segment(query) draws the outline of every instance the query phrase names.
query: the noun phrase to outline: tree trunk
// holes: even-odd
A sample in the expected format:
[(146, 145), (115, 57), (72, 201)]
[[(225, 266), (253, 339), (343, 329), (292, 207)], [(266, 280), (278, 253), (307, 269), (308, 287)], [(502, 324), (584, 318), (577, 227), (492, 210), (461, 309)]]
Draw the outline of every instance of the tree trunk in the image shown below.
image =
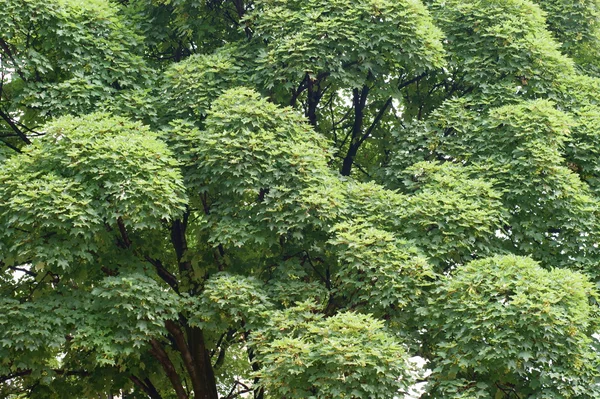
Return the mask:
[(209, 352), (206, 347), (202, 330), (196, 327), (189, 327), (187, 330), (190, 350), (195, 365), (198, 371), (199, 384), (202, 388), (200, 392), (195, 392), (196, 394), (195, 398), (200, 399), (218, 399), (218, 395), (216, 386), (216, 382)]

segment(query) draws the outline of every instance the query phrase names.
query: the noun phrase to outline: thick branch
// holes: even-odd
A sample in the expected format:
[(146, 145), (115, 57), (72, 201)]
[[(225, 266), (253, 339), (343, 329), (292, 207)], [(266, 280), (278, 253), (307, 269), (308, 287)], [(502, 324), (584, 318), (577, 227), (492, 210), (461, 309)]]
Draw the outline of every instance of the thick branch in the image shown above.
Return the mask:
[[(173, 338), (181, 355), (184, 365), (191, 379), (194, 392), (197, 399), (217, 399), (218, 395), (216, 389), (216, 385), (212, 373), (212, 369), (206, 368), (211, 366), (209, 362), (207, 366), (208, 353), (205, 348), (202, 336), (194, 334), (189, 334), (190, 345), (188, 346), (184, 332), (175, 322), (169, 320), (164, 323), (167, 329)], [(194, 345), (201, 344), (202, 353), (193, 353)]]
[(215, 349), (210, 352), (211, 361), (214, 354), (218, 349), (218, 355), (216, 360), (213, 366), (214, 369), (219, 369), (223, 365), (225, 358), (226, 352), (228, 348), (228, 344), (231, 340), (237, 331), (237, 330), (233, 329), (229, 329), (226, 333), (221, 336), (219, 340), (215, 346)]
[[(169, 285), (175, 292), (179, 293), (178, 286), (178, 281), (176, 277), (165, 268), (162, 264), (160, 260), (152, 258), (149, 256), (145, 255), (144, 259), (154, 266), (159, 277)], [(125, 248), (129, 248), (132, 243), (127, 232), (126, 227), (124, 224), (123, 220), (120, 216), (117, 220), (118, 227), (121, 237), (122, 244)], [(111, 226), (106, 226), (109, 228)]]
[(165, 324), (166, 328), (172, 336), (180, 353), (186, 369), (191, 378), (194, 391), (198, 397), (203, 388), (199, 384), (199, 380), (198, 372), (193, 361), (192, 356), (189, 350), (184, 333), (174, 321), (167, 320)]
[[(392, 103), (392, 99), (390, 96), (386, 101), (379, 111), (372, 123), (368, 129), (363, 135), (359, 141), (361, 145), (370, 135), (371, 135), (373, 131), (377, 126), (385, 114)], [(428, 74), (425, 72), (409, 80), (402, 83), (398, 86), (398, 91), (409, 85), (419, 81)]]
[(348, 176), (350, 175), (354, 159), (361, 144), (359, 139), (362, 129), (364, 117), (364, 110), (369, 90), (369, 88), (366, 84), (359, 93), (359, 89), (354, 89), (353, 94), (354, 116), (354, 123), (352, 129), (351, 140), (349, 148), (344, 159), (340, 173), (344, 176)]
[(136, 385), (142, 389), (151, 399), (162, 399), (162, 397), (156, 388), (148, 378), (145, 378), (144, 381), (140, 380), (137, 376), (131, 374), (130, 378), (134, 383)]
[(308, 251), (305, 251), (305, 255), (301, 265), (303, 265), (305, 260), (308, 261), (309, 265), (311, 266), (313, 270), (320, 278), (326, 285), (328, 290), (330, 289), (329, 282), (326, 278), (316, 267), (312, 261), (312, 260)]
[(300, 83), (297, 89), (293, 91), (292, 96), (290, 102), (290, 106), (295, 107), (296, 105), (297, 100), (300, 95), (307, 87), (307, 82), (310, 78), (308, 72)]
[(177, 258), (179, 266), (180, 271), (185, 272), (191, 270), (191, 262), (187, 261), (182, 261), (188, 248), (185, 233), (186, 235), (187, 226), (189, 215), (189, 211), (185, 211), (187, 212), (183, 215), (183, 219), (177, 219), (173, 221), (171, 228), (171, 241), (173, 245)]
[(359, 141), (359, 145), (363, 145), (362, 144), (372, 133), (372, 132), (379, 123), (392, 103), (392, 98), (390, 97), (381, 108), (370, 126), (360, 139)]
[(0, 138), (0, 142), (1, 142), (12, 150), (18, 153), (22, 153), (22, 151), (17, 147), (13, 145), (8, 142), (1, 139)]
[(0, 38), (0, 48), (2, 48), (5, 52), (7, 56), (12, 62), (16, 72), (20, 76), (23, 81), (26, 81), (25, 77), (14, 57), (9, 45), (4, 39)]
[[(255, 358), (254, 351), (250, 348), (247, 349), (248, 358), (251, 364), (251, 366), (254, 372), (258, 372), (260, 369), (260, 365), (255, 360)], [(254, 391), (254, 399), (264, 399), (264, 389), (265, 388), (261, 387), (260, 388), (256, 388)], [(255, 386), (259, 386), (259, 382), (260, 382), (258, 377), (255, 377), (253, 382)], [(246, 340), (247, 338), (249, 334), (246, 334)]]
[(26, 376), (31, 374), (33, 370), (22, 370), (8, 375), (2, 376), (0, 378), (0, 384), (4, 383), (13, 379)]
[(130, 379), (135, 385), (139, 387), (152, 399), (162, 399), (162, 397), (155, 387), (148, 378), (145, 378), (144, 381), (140, 380), (137, 376), (131, 374)]
[(148, 262), (154, 266), (159, 277), (169, 285), (175, 292), (179, 293), (179, 287), (177, 278), (165, 268), (160, 260), (154, 259), (146, 255), (145, 258)]
[(316, 111), (319, 100), (319, 95), (318, 88), (316, 91), (314, 87), (316, 82), (308, 76), (307, 83), (308, 92), (307, 95), (307, 101), (306, 116), (308, 119), (310, 124), (315, 128), (317, 123), (317, 118)]
[(15, 266), (12, 266), (7, 268), (14, 271), (18, 271), (26, 274), (32, 277), (37, 277), (38, 273), (34, 272), (30, 270)]
[(31, 144), (31, 142), (29, 138), (25, 135), (15, 123), (9, 115), (0, 110), (0, 117), (6, 121), (6, 122), (17, 135), (27, 144)]
[(244, 0), (233, 0), (233, 2), (235, 6), (237, 14), (240, 19), (244, 16), (245, 12), (245, 7), (243, 1)]
[(322, 89), (320, 84), (331, 74), (328, 72), (322, 72), (317, 75), (314, 79), (307, 73), (307, 86), (308, 92), (307, 94), (306, 115), (309, 120), (309, 122), (312, 126), (316, 127), (317, 123), (317, 108), (319, 104), (322, 97), (329, 86)]
[(400, 90), (407, 86), (420, 80), (426, 76), (427, 76), (427, 72), (423, 72), (423, 73), (407, 81), (405, 81), (398, 86), (398, 90)]
[[(246, 12), (246, 7), (243, 0), (233, 0), (233, 3), (235, 7), (238, 18), (241, 20), (244, 16)], [(244, 30), (248, 39), (252, 38), (252, 32), (247, 23), (244, 29)]]
[(128, 236), (127, 231), (122, 218), (118, 216), (117, 222), (120, 233), (124, 244), (127, 248), (131, 246), (131, 242)]
[(187, 399), (189, 398), (182, 385), (181, 380), (179, 376), (175, 367), (171, 361), (167, 353), (156, 339), (152, 339), (150, 342), (152, 348), (150, 353), (158, 360), (170, 381), (176, 393), (178, 399)]

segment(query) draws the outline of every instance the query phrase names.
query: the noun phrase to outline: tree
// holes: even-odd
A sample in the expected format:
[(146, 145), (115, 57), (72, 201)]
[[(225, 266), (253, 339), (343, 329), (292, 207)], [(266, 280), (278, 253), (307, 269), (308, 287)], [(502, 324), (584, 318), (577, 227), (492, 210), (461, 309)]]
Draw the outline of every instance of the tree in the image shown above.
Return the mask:
[(268, 398), (600, 398), (600, 357), (598, 300), (600, 221), (600, 79), (598, 5), (597, 1), (442, 0), (285, 0), (127, 0), (0, 0), (0, 119), (0, 396), (8, 398), (88, 398), (109, 397), (165, 399)]

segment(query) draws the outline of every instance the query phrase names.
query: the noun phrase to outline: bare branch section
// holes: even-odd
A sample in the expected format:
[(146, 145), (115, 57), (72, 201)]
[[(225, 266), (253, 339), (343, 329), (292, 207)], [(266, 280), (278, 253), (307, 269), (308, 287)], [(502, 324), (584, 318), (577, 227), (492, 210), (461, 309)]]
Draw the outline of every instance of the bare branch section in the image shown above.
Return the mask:
[(15, 121), (6, 113), (1, 110), (0, 111), (0, 116), (11, 128), (17, 135), (23, 141), (27, 144), (31, 144), (30, 140), (25, 134), (17, 125)]
[[(364, 133), (363, 126), (365, 118), (365, 109), (367, 105), (367, 98), (370, 90), (369, 86), (365, 85), (362, 90), (354, 89), (353, 94), (353, 101), (354, 121), (352, 128), (349, 134), (351, 141), (345, 156), (343, 162), (340, 172), (343, 176), (349, 176), (355, 163), (355, 158), (359, 149), (362, 145), (372, 134), (392, 105), (392, 97), (389, 97), (380, 108), (373, 121)], [(421, 74), (398, 85), (398, 91), (414, 83), (418, 83), (422, 79), (427, 76), (426, 72)]]

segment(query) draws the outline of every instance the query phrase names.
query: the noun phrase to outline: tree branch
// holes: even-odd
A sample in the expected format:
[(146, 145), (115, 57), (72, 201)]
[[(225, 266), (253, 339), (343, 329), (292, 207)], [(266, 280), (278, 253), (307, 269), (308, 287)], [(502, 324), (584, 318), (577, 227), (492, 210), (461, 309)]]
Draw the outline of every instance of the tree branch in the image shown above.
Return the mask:
[(301, 263), (303, 266), (304, 260), (308, 261), (309, 265), (311, 266), (313, 270), (319, 277), (327, 287), (329, 289), (331, 288), (328, 281), (322, 273), (317, 269), (312, 261), (312, 260), (308, 251), (304, 251), (305, 254), (303, 262)]
[(13, 150), (18, 153), (22, 153), (21, 149), (19, 149), (19, 148), (0, 138), (0, 142), (1, 142), (12, 150)]
[(200, 377), (196, 368), (184, 334), (180, 327), (175, 322), (168, 320), (164, 323), (167, 329), (173, 338), (181, 355), (185, 367), (191, 378), (195, 394), (199, 397), (203, 388), (200, 384)]
[(383, 117), (383, 116), (390, 106), (392, 102), (392, 98), (390, 97), (385, 103), (379, 111), (377, 115), (370, 126), (367, 130), (359, 140), (359, 145), (363, 145), (362, 144), (371, 134), (374, 129), (379, 123)]
[(2, 48), (6, 53), (8, 57), (12, 62), (17, 73), (23, 81), (26, 81), (25, 77), (16, 60), (10, 48), (10, 46), (4, 39), (0, 38), (0, 48)]
[(0, 377), (0, 384), (4, 383), (13, 379), (26, 376), (31, 374), (33, 370), (22, 370), (17, 372), (3, 376)]
[(31, 142), (29, 138), (22, 132), (9, 115), (0, 110), (0, 117), (6, 121), (6, 122), (17, 135), (27, 144), (31, 144)]
[(173, 220), (171, 227), (171, 241), (176, 254), (180, 272), (189, 272), (191, 269), (191, 261), (183, 261), (184, 256), (188, 248), (187, 245), (186, 233), (189, 216), (190, 214), (188, 209), (183, 215), (183, 219), (179, 219)]
[(121, 235), (121, 237), (126, 248), (128, 248), (131, 246), (131, 242), (128, 236), (122, 217), (118, 217), (117, 220), (118, 227)]
[(310, 74), (306, 73), (304, 78), (300, 83), (297, 89), (293, 91), (292, 96), (290, 102), (290, 106), (294, 107), (296, 105), (297, 99), (300, 95), (307, 87), (307, 80), (309, 79), (309, 75)]
[(428, 73), (427, 72), (423, 72), (423, 73), (411, 79), (400, 84), (399, 83), (398, 90), (400, 90), (407, 86), (420, 80), (426, 76), (427, 76)]
[[(228, 394), (224, 399), (232, 399), (243, 394), (247, 393), (252, 391), (252, 388), (249, 387), (245, 384), (238, 380), (236, 380), (229, 393)], [(235, 390), (238, 385), (244, 388), (243, 390), (239, 392), (235, 392)]]
[(26, 274), (32, 277), (37, 277), (38, 273), (36, 273), (30, 270), (21, 268), (16, 266), (12, 266), (7, 268), (14, 271), (18, 271)]
[(182, 384), (179, 376), (175, 367), (169, 357), (167, 353), (161, 345), (156, 339), (153, 339), (149, 342), (152, 348), (150, 352), (154, 357), (158, 360), (170, 381), (176, 393), (178, 399), (189, 399), (188, 395), (185, 391)]
[(136, 375), (130, 375), (130, 380), (136, 385), (142, 389), (151, 399), (162, 399), (162, 397), (155, 387), (148, 378), (145, 378), (144, 381), (140, 380)]
[(160, 260), (152, 258), (148, 256), (145, 256), (146, 261), (147, 261), (154, 266), (159, 277), (169, 285), (175, 292), (179, 293), (179, 287), (177, 278), (165, 268)]
[(182, 358), (185, 367), (191, 379), (193, 389), (195, 394), (195, 398), (208, 399), (217, 399), (218, 395), (216, 385), (209, 354), (205, 347), (203, 335), (200, 329), (192, 327), (188, 328), (187, 341), (184, 333), (180, 326), (173, 321), (167, 320), (165, 326), (173, 338)]
[(357, 89), (353, 90), (354, 119), (354, 123), (352, 127), (351, 142), (343, 162), (340, 172), (343, 176), (349, 176), (351, 172), (352, 166), (360, 144), (359, 138), (362, 128), (364, 117), (364, 110), (369, 90), (369, 86), (364, 85), (361, 91)]

